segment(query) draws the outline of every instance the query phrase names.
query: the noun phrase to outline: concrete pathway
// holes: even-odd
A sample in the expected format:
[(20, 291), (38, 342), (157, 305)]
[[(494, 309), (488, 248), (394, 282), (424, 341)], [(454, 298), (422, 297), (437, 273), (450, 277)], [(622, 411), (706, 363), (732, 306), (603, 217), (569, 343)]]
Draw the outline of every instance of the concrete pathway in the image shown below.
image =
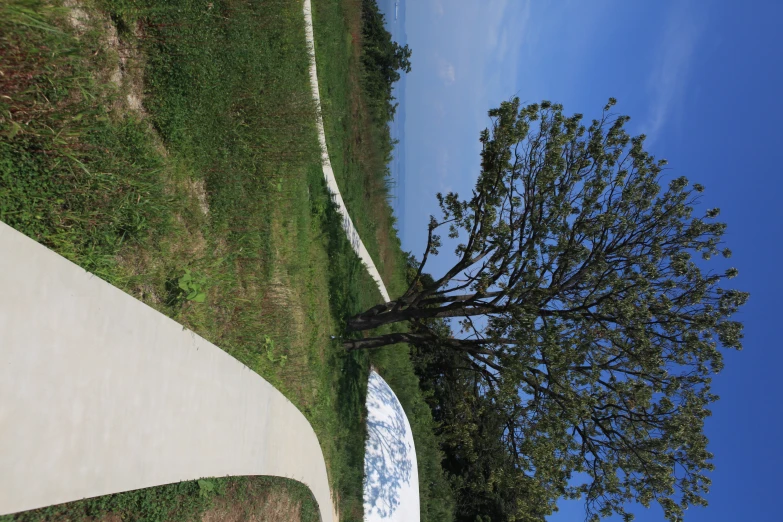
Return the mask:
[(0, 312), (0, 515), (96, 496), (204, 477), (235, 475), (268, 475), (292, 478), (309, 486), (318, 502), (323, 521), (333, 522), (333, 508), (323, 455), (316, 434), (300, 411), (270, 384), (217, 347), (158, 312), (0, 222), (0, 282), (4, 303)]
[(398, 399), (390, 387), (378, 373), (372, 371), (369, 378), (366, 402), (368, 439), (367, 437), (364, 470), (364, 522), (420, 522), (420, 504), (417, 460), (411, 426)]
[(324, 129), (317, 74), (311, 2), (310, 0), (304, 0), (303, 8), (305, 21), (307, 47), (310, 60), (310, 79), (313, 96), (317, 105), (317, 129), (321, 152), (323, 173), (331, 196), (342, 218), (343, 228), (354, 250), (361, 260), (376, 283), (384, 301), (388, 303), (390, 299), (382, 279), (373, 261), (361, 239), (348, 213), (338, 187), (328, 153)]

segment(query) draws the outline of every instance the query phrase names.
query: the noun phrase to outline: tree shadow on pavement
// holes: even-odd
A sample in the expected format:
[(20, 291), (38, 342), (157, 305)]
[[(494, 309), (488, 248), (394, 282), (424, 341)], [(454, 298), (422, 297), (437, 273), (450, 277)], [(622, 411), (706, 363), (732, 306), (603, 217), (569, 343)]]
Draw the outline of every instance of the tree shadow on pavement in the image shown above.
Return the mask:
[(368, 417), (367, 421), (368, 437), (365, 461), (364, 507), (366, 517), (372, 514), (385, 518), (391, 516), (400, 505), (400, 494), (403, 484), (410, 484), (413, 464), (413, 450), (405, 420), (405, 414), (399, 402), (388, 385), (377, 373), (372, 372), (368, 383), (367, 400)]

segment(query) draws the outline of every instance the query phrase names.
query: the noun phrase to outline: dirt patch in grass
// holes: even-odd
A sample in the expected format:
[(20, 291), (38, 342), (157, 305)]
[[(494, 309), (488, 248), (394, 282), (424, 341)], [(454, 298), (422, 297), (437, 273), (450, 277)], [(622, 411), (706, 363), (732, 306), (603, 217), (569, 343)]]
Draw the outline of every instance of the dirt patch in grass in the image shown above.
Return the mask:
[(88, 28), (90, 20), (90, 17), (86, 11), (82, 8), (81, 3), (74, 0), (65, 0), (62, 5), (69, 9), (68, 20), (70, 24), (78, 34), (85, 32)]
[(284, 491), (276, 490), (264, 494), (251, 496), (239, 501), (235, 499), (220, 499), (214, 502), (213, 507), (205, 512), (201, 518), (201, 522), (301, 522), (301, 504), (295, 501)]
[(189, 195), (198, 201), (199, 208), (204, 215), (209, 214), (209, 207), (207, 199), (206, 187), (204, 180), (187, 179)]
[(118, 514), (110, 513), (95, 519), (94, 522), (122, 522), (122, 518)]
[(360, 58), (362, 49), (362, 18), (361, 16), (362, 10), (361, 6), (362, 0), (343, 0), (344, 4), (344, 11), (346, 20), (346, 24), (351, 37), (351, 50), (353, 58), (357, 60)]
[(122, 94), (113, 108), (120, 112), (133, 111), (143, 118), (148, 116), (143, 104), (144, 94), (143, 70), (145, 65), (142, 53), (139, 51), (137, 43), (142, 31), (137, 23), (121, 38), (117, 28), (111, 20), (104, 14), (96, 14), (103, 32), (101, 39), (103, 44), (116, 56), (113, 65), (108, 71), (104, 71), (104, 75), (108, 81), (119, 89)]
[(319, 518), (309, 491), (304, 485), (279, 479), (259, 477), (232, 479), (224, 495), (214, 497), (211, 506), (200, 517), (201, 522), (314, 522)]

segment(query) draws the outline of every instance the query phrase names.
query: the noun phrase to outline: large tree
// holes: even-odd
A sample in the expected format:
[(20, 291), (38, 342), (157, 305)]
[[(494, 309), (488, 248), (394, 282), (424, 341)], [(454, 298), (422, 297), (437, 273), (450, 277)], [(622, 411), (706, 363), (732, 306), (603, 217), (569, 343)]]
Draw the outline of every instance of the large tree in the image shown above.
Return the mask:
[[(661, 189), (664, 165), (644, 150), (644, 136), (632, 137), (623, 128), (629, 117), (612, 115), (613, 98), (589, 126), (582, 124), (582, 115), (565, 116), (562, 106), (547, 102), (524, 106), (516, 98), (489, 112), (493, 125), (482, 133), (481, 170), (471, 197), (463, 200), (456, 194), (438, 195), (442, 218), (431, 218), (427, 245), (407, 291), (395, 300), (374, 307), (350, 319), (349, 328), (359, 331), (401, 321), (411, 322), (410, 331), (345, 341), (347, 349), (373, 348), (399, 342), (452, 349), (481, 378), (482, 392), (504, 416), (503, 440), (516, 459), (515, 466), (553, 496), (584, 497), (588, 519), (625, 511), (627, 502), (660, 503), (668, 520), (679, 520), (688, 505), (702, 505), (709, 483), (705, 473), (713, 467), (702, 425), (716, 396), (710, 392), (710, 377), (722, 368), (721, 348), (741, 349), (742, 325), (731, 318), (749, 294), (720, 286), (724, 279), (736, 276), (735, 268), (717, 272), (705, 268), (710, 257), (731, 255), (721, 244), (726, 225), (717, 221), (718, 209), (695, 213), (703, 187), (678, 176)], [(462, 241), (456, 248), (454, 265), (438, 277), (424, 277), (427, 260), (438, 253), (442, 229)], [(431, 326), (436, 319), (452, 320), (460, 331), (450, 336)]]

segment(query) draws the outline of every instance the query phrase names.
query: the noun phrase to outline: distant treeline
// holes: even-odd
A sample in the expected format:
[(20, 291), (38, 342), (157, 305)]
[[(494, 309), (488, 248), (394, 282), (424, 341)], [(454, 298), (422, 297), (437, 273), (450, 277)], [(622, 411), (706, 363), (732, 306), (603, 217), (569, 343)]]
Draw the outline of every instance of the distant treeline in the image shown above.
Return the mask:
[(393, 84), (400, 79), (400, 72), (410, 72), (411, 68), (410, 58), (411, 50), (407, 45), (402, 46), (393, 41), (390, 32), (385, 29), (385, 17), (380, 11), (375, 0), (362, 0), (362, 60), (365, 72), (364, 81), (364, 88), (372, 100), (371, 113), (376, 122), (385, 124), (393, 118), (397, 105), (392, 94)]

